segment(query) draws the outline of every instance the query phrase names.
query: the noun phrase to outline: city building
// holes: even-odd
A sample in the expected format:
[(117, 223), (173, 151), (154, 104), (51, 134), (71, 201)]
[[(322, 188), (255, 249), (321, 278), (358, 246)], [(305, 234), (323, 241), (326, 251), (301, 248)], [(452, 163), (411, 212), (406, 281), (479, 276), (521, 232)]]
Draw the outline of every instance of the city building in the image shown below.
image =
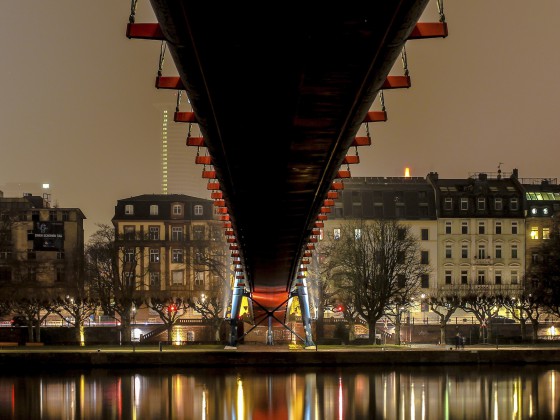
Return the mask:
[[(475, 173), (464, 179), (443, 179), (436, 173), (429, 173), (426, 178), (410, 177), (358, 177), (344, 180), (344, 189), (339, 191), (324, 227), (335, 236), (342, 220), (391, 219), (408, 226), (419, 240), (423, 260), (429, 263), (432, 270), (429, 278), (421, 279), (421, 293), (427, 296), (456, 295), (494, 295), (515, 297), (522, 292), (525, 273), (542, 241), (548, 239), (552, 228), (553, 216), (560, 211), (560, 188), (554, 179), (519, 178), (518, 170), (514, 169), (511, 174), (498, 173)], [(428, 305), (419, 305), (417, 309), (426, 312)], [(423, 317), (427, 314), (416, 314)]]
[[(147, 297), (160, 292), (166, 292), (171, 295), (175, 294), (182, 298), (197, 294), (201, 296), (227, 278), (229, 267), (229, 256), (226, 252), (226, 245), (223, 224), (215, 215), (213, 201), (180, 194), (147, 194), (118, 200), (112, 221), (115, 229), (116, 238), (122, 243), (121, 269), (127, 274), (127, 263), (138, 257), (138, 263), (134, 265), (134, 273), (130, 272), (130, 277), (136, 279), (135, 291)], [(142, 311), (140, 307), (136, 317), (137, 322), (149, 321), (158, 322), (157, 314), (150, 310)], [(208, 255), (219, 265), (227, 272), (218, 272), (208, 268)], [(190, 318), (201, 316), (190, 309), (183, 316)]]
[(515, 296), (520, 292), (525, 268), (525, 223), (521, 192), (516, 181), (517, 171), (509, 177), (505, 177), (500, 173), (495, 176), (485, 173), (476, 174), (466, 179), (441, 179), (436, 172), (428, 174), (427, 179), (435, 190), (438, 226), (438, 292), (468, 295), (484, 293), (494, 295)]
[(525, 233), (526, 241), (525, 262), (527, 269), (532, 262), (538, 258), (538, 249), (549, 237), (553, 227), (554, 215), (560, 213), (560, 187), (557, 183), (557, 179), (529, 178), (518, 179), (520, 188), (523, 194), (523, 202), (524, 214), (526, 222)]
[(44, 197), (27, 194), (22, 197), (5, 197), (0, 192), (0, 287), (17, 285), (28, 286), (34, 291), (45, 290), (65, 293), (80, 281), (83, 274), (84, 238), (83, 221), (85, 217), (79, 208), (53, 208)]

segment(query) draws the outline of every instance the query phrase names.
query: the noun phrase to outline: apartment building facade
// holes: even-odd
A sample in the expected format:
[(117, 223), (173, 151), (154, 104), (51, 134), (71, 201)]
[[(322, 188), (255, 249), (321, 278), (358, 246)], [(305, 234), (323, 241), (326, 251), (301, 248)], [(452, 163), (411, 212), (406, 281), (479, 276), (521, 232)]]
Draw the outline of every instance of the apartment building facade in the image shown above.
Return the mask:
[(4, 197), (0, 193), (0, 286), (5, 287), (21, 286), (32, 291), (46, 291), (54, 293), (66, 294), (83, 279), (84, 237), (83, 221), (86, 217), (79, 208), (53, 208), (45, 198), (26, 194), (22, 197)]
[[(162, 292), (183, 297), (197, 294), (201, 295), (221, 281), (214, 271), (208, 269), (208, 256), (212, 257), (213, 261), (228, 269), (228, 261), (223, 225), (215, 216), (214, 205), (212, 201), (181, 194), (150, 194), (118, 200), (112, 220), (115, 230), (116, 238), (121, 241), (123, 254), (120, 260), (126, 274), (128, 269), (126, 265), (134, 259), (138, 260), (134, 267), (135, 272), (129, 275), (137, 282), (135, 290), (146, 295)], [(221, 272), (221, 277), (228, 274)]]
[(537, 257), (536, 251), (542, 242), (549, 238), (553, 222), (553, 215), (560, 211), (560, 188), (554, 179), (519, 178), (518, 170), (514, 169), (511, 174), (495, 173), (476, 173), (464, 179), (443, 179), (436, 173), (429, 173), (426, 178), (396, 177), (388, 178), (380, 177), (354, 178), (346, 180), (324, 229), (333, 230), (344, 220), (359, 219), (394, 219), (409, 227), (418, 239), (422, 253), (422, 260), (429, 263), (432, 270), (428, 281), (421, 280), (421, 293), (431, 296), (477, 294), (515, 296), (522, 292), (525, 271), (533, 259)]

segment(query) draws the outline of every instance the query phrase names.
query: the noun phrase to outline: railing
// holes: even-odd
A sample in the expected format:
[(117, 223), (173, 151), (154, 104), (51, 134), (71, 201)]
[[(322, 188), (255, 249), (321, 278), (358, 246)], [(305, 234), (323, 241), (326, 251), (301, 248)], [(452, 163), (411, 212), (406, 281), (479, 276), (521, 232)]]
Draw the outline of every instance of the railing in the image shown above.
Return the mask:
[(493, 265), (494, 263), (494, 259), (492, 258), (476, 258), (476, 257), (471, 260), (471, 264), (474, 265), (485, 265), (483, 266), (489, 265)]

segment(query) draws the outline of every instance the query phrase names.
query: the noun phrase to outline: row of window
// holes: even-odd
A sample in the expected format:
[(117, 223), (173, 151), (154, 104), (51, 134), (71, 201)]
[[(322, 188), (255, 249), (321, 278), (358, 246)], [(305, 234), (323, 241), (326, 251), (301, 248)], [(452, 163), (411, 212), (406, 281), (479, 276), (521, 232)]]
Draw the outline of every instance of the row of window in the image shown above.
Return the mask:
[[(176, 216), (180, 216), (184, 214), (184, 204), (173, 204), (171, 208), (172, 215)], [(193, 214), (196, 216), (203, 216), (203, 206), (198, 204), (193, 206)], [(150, 207), (150, 215), (155, 216), (159, 215), (159, 205), (153, 203)], [(134, 215), (134, 204), (125, 204), (125, 215)]]
[[(445, 282), (446, 285), (459, 284), (471, 284), (469, 277), (469, 270), (461, 270), (460, 273), (459, 278), (454, 279), (453, 271), (447, 269), (444, 274)], [(490, 280), (489, 273), (485, 270), (477, 270), (475, 279), (473, 279), (476, 285), (490, 284)], [(500, 270), (495, 270), (493, 274), (493, 284), (499, 285), (504, 284), (504, 271)], [(510, 273), (510, 284), (517, 285), (519, 282), (519, 272), (513, 269)]]
[[(171, 226), (171, 241), (181, 241), (185, 240), (185, 226)], [(204, 240), (206, 233), (206, 227), (203, 225), (192, 225), (192, 240)], [(161, 230), (160, 226), (148, 226), (148, 240), (161, 240)], [(123, 229), (124, 240), (133, 240), (138, 239), (136, 235), (136, 226), (124, 226)], [(217, 229), (211, 231), (214, 237), (221, 232)]]
[[(507, 233), (504, 228), (504, 222), (500, 221), (495, 221), (493, 228), (493, 234), (498, 234), (498, 235)], [(485, 234), (490, 233), (487, 229), (487, 221), (478, 221), (476, 233), (479, 234)], [(519, 234), (519, 221), (509, 221), (509, 233), (514, 235)], [(460, 227), (460, 234), (469, 234), (470, 232), (469, 225), (470, 227), (470, 221), (462, 220)], [(454, 233), (452, 230), (452, 221), (445, 221), (445, 234), (450, 234)], [(422, 240), (428, 240), (428, 229), (422, 229)]]
[[(137, 254), (135, 248), (128, 248), (124, 250), (123, 257), (123, 261), (126, 263), (134, 263), (141, 259), (141, 255)], [(185, 251), (182, 249), (171, 249), (171, 263), (183, 263)], [(159, 263), (161, 253), (159, 248), (150, 248), (149, 253), (149, 263)], [(199, 264), (203, 262), (203, 255), (200, 253), (195, 253), (195, 263), (199, 263)]]
[[(477, 252), (475, 258), (482, 259), (488, 259), (492, 257), (487, 253), (487, 244), (480, 242), (477, 247)], [(504, 247), (502, 243), (495, 243), (494, 246), (494, 258), (499, 259), (504, 258)], [(470, 248), (470, 242), (465, 242), (461, 244), (460, 258), (467, 259), (465, 258), (470, 258), (469, 252)], [(519, 247), (517, 243), (513, 243), (509, 245), (510, 254), (510, 258), (515, 259), (519, 258)], [(453, 257), (453, 252), (454, 244), (450, 243), (445, 243), (445, 258), (449, 259)]]
[[(63, 211), (59, 212), (54, 210), (50, 210), (48, 214), (48, 221), (69, 221), (70, 219), (70, 211)], [(32, 210), (30, 214), (32, 222), (33, 221), (37, 221), (41, 220), (41, 216), (40, 218), (41, 212), (38, 210)], [(26, 220), (25, 216), (22, 220)]]
[[(500, 211), (504, 210), (504, 204), (506, 200), (500, 197), (496, 197), (492, 199), (485, 197), (478, 197), (476, 200), (476, 210), (481, 211), (485, 211), (487, 207), (487, 200), (493, 201), (493, 209), (496, 211)], [(467, 197), (460, 197), (459, 200), (459, 208), (461, 211), (465, 211), (469, 210), (469, 203), (471, 199)], [(516, 196), (509, 199), (509, 208), (511, 211), (515, 211), (519, 210), (519, 200)], [(451, 197), (444, 197), (444, 210), (453, 210), (454, 199)]]

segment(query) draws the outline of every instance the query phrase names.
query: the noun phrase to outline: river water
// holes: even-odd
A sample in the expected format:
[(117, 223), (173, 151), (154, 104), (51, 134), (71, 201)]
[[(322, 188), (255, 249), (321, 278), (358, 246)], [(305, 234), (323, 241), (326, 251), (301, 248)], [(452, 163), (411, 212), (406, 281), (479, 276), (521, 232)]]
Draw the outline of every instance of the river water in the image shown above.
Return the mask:
[(0, 419), (212, 419), (272, 419), (276, 420), (291, 419), (415, 419), (559, 419), (560, 397), (560, 365), (491, 366), (486, 365), (420, 366), (314, 368), (274, 369), (250, 368), (222, 369), (182, 369), (99, 370), (52, 372), (33, 375), (0, 374)]

